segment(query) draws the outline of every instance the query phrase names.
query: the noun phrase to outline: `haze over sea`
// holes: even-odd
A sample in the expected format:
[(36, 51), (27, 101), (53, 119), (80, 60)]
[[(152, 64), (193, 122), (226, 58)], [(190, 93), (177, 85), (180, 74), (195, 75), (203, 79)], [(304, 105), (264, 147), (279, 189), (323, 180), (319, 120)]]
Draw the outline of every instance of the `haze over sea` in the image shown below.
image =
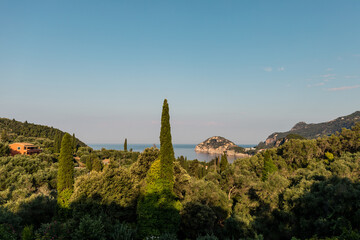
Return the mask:
[[(186, 157), (188, 160), (192, 160), (196, 159), (200, 161), (203, 161), (208, 162), (215, 158), (215, 157), (219, 156), (218, 154), (214, 154), (198, 153), (194, 151), (196, 144), (173, 144), (175, 155), (176, 158), (182, 156)], [(122, 150), (124, 149), (123, 144), (88, 144), (88, 146), (89, 146), (96, 150), (100, 150), (103, 148), (107, 149)], [(154, 146), (154, 144), (128, 144), (128, 150), (132, 149), (134, 151), (142, 152), (145, 148), (149, 148)], [(243, 145), (237, 145), (246, 148), (252, 147), (256, 146), (253, 144), (247, 144)], [(229, 162), (233, 162), (236, 158), (237, 157), (232, 156), (228, 156), (228, 160)], [(156, 143), (156, 147), (160, 148), (160, 145)]]

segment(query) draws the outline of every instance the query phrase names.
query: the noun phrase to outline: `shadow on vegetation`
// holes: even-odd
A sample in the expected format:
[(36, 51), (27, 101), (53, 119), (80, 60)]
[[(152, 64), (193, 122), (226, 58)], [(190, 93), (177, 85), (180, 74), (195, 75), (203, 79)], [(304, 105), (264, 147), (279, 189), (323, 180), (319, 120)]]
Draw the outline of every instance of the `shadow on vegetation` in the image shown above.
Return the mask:
[(28, 202), (22, 203), (19, 207), (17, 214), (22, 220), (22, 225), (32, 225), (36, 228), (40, 227), (41, 224), (45, 222), (49, 222), (54, 218), (56, 209), (57, 208), (57, 204), (56, 200), (47, 196), (38, 196)]
[(124, 207), (117, 204), (113, 202), (109, 204), (104, 204), (100, 203), (102, 199), (100, 195), (94, 194), (91, 198), (87, 198), (83, 197), (75, 202), (71, 203), (72, 214), (74, 219), (79, 219), (86, 214), (92, 216), (103, 216), (109, 219), (112, 219), (120, 222), (125, 221), (131, 223), (135, 223), (137, 218), (136, 213), (136, 206)]
[(347, 178), (340, 178), (336, 176), (326, 179), (322, 176), (317, 178), (319, 180), (310, 186), (310, 190), (299, 197), (292, 200), (285, 200), (282, 192), (279, 196), (279, 205), (277, 209), (272, 210), (269, 204), (261, 202), (255, 191), (251, 188), (249, 193), (253, 200), (259, 201), (259, 205), (251, 215), (256, 216), (252, 224), (254, 231), (263, 234), (266, 239), (291, 239), (291, 237), (296, 237), (302, 239), (310, 238), (316, 235), (319, 238), (338, 236), (342, 239), (360, 239), (360, 206), (359, 202), (360, 196), (360, 184), (353, 182)]
[(15, 214), (3, 207), (0, 208), (0, 226), (5, 226), (0, 232), (0, 239), (7, 235), (3, 236), (2, 231), (16, 232), (17, 238), (25, 226), (33, 225), (35, 230), (39, 233), (40, 239), (46, 239), (56, 236), (60, 239), (123, 239), (124, 230), (131, 238), (128, 239), (135, 239), (136, 228), (131, 226), (136, 226), (136, 207), (125, 208), (113, 203), (107, 205), (99, 203), (100, 199), (99, 200), (95, 194), (94, 198), (83, 198), (71, 204), (71, 208), (70, 215), (66, 218), (57, 215), (58, 206), (56, 200), (45, 196), (38, 196), (30, 201), (20, 204)]
[[(205, 202), (193, 201), (186, 203), (180, 213), (181, 221), (178, 235), (179, 239), (195, 239), (199, 236), (214, 234), (220, 239), (231, 239), (254, 238), (257, 232), (263, 234), (265, 239), (290, 239), (294, 237), (301, 239), (311, 238), (316, 235), (320, 238), (337, 236), (341, 239), (359, 239), (360, 221), (360, 184), (353, 182), (347, 178), (333, 177), (327, 179), (321, 176), (313, 176), (316, 180), (305, 194), (292, 198), (286, 198), (283, 192), (279, 194), (279, 205), (273, 209), (269, 204), (262, 201), (255, 189), (250, 188), (247, 193), (251, 200), (259, 204), (250, 213), (254, 220), (249, 225), (234, 216), (227, 218), (227, 210), (221, 207), (212, 205)], [(67, 219), (58, 219), (56, 215), (56, 199), (44, 196), (38, 196), (19, 205), (15, 214), (4, 208), (0, 208), (0, 225), (8, 225), (13, 227), (17, 233), (21, 232), (24, 226), (32, 224), (39, 234), (52, 234), (63, 237), (63, 239), (135, 239), (137, 221), (136, 206), (123, 207), (114, 203), (102, 204), (100, 195), (95, 194), (90, 198), (81, 198), (71, 204), (71, 216)], [(165, 217), (159, 224), (166, 224), (167, 220)], [(122, 238), (126, 233), (129, 238)], [(172, 211), (168, 211), (170, 218)]]

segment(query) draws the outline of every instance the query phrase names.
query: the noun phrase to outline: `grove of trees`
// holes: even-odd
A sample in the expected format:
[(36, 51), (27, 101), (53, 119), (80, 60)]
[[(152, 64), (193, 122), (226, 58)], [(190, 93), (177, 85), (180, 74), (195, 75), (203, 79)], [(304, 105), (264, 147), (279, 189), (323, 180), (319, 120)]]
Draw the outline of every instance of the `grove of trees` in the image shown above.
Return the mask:
[[(149, 148), (140, 153), (127, 151), (105, 150), (95, 151), (87, 147), (80, 147), (75, 150), (69, 133), (63, 136), (59, 154), (51, 151), (31, 156), (16, 155), (12, 157), (5, 153), (0, 158), (0, 239), (178, 239), (222, 239), (226, 240), (251, 239), (360, 239), (360, 122), (351, 129), (343, 129), (341, 133), (312, 140), (292, 138), (279, 147), (259, 152), (252, 157), (239, 159), (230, 164), (224, 155), (220, 158), (207, 163), (180, 157), (175, 159), (171, 139), (169, 108), (165, 99), (163, 107), (160, 135), (160, 150), (156, 148)], [(108, 165), (100, 162), (105, 159), (111, 159)], [(98, 162), (101, 167), (95, 167)]]

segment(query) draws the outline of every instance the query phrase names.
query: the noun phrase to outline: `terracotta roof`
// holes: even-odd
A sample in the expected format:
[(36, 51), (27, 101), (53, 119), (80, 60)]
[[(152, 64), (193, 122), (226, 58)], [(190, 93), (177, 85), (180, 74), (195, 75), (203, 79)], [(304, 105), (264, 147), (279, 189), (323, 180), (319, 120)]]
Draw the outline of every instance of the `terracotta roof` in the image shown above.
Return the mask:
[(106, 159), (102, 160), (102, 163), (105, 165), (110, 163), (110, 159)]
[(34, 144), (22, 142), (18, 142), (20, 143), (13, 143), (9, 145), (11, 145), (16, 144), (26, 146), (36, 146)]

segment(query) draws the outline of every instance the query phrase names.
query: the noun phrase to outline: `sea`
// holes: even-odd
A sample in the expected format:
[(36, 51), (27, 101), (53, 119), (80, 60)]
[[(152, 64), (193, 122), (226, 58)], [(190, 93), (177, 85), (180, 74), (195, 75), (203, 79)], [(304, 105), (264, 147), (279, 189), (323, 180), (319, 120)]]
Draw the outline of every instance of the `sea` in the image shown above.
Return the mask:
[[(173, 144), (174, 151), (175, 155), (176, 158), (182, 156), (186, 157), (188, 161), (189, 160), (194, 160), (196, 159), (200, 161), (208, 162), (217, 157), (221, 155), (217, 154), (215, 154), (199, 153), (195, 152), (195, 150), (196, 144)], [(111, 149), (118, 150), (122, 150), (124, 149), (122, 144), (86, 144), (95, 150), (100, 150), (103, 148), (110, 150)], [(141, 152), (146, 148), (150, 148), (156, 146), (158, 149), (160, 146), (158, 143), (157, 145), (151, 144), (128, 144), (127, 149), (128, 147), (128, 150), (132, 149), (132, 151)], [(237, 146), (240, 146), (246, 148), (248, 148), (256, 146), (255, 144), (241, 144)], [(233, 162), (236, 158), (235, 156), (227, 156), (229, 162)]]

